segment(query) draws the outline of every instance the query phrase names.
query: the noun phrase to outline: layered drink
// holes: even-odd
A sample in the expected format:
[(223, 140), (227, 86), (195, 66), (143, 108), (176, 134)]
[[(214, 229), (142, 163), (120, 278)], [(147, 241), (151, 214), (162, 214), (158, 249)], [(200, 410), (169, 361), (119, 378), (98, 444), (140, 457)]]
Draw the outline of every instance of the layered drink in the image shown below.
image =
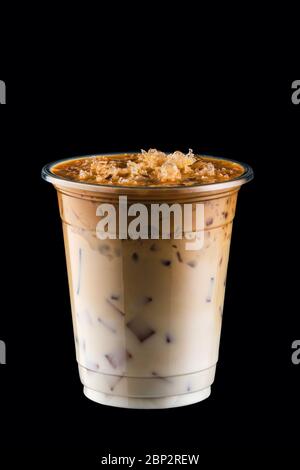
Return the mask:
[(43, 170), (43, 177), (54, 184), (57, 190), (65, 243), (77, 362), (85, 395), (98, 403), (129, 408), (165, 408), (182, 406), (198, 402), (208, 397), (214, 378), (218, 356), (232, 225), (235, 213), (238, 192), (241, 186), (254, 177), (251, 168), (247, 165), (227, 160), (178, 152), (168, 154), (155, 150), (134, 154), (101, 155), (78, 158), (47, 165)]

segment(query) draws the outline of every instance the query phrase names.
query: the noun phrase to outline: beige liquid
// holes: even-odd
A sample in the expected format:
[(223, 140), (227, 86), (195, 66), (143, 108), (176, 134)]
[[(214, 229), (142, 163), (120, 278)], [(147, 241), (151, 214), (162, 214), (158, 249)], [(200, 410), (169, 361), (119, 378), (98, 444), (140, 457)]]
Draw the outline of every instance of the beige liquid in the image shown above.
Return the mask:
[(233, 217), (235, 212), (237, 192), (231, 192), (214, 199), (203, 200), (205, 207), (205, 220), (204, 247), (198, 251), (186, 251), (186, 240), (99, 240), (96, 236), (96, 209), (99, 202), (92, 199), (78, 198), (58, 193), (64, 230), (77, 357), (81, 379), (86, 389), (96, 391), (101, 397), (99, 401), (119, 406), (126, 406), (126, 399), (130, 407), (164, 407), (185, 404), (185, 396), (208, 389), (213, 382), (218, 355), (227, 268)]

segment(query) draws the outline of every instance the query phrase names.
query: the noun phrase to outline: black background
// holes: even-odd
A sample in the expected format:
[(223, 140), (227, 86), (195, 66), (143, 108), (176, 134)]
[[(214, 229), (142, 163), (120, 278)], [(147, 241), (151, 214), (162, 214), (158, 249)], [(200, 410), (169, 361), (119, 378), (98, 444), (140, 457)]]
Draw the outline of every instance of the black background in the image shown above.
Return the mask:
[[(2, 192), (1, 217), (4, 240), (2, 247), (2, 264), (3, 305), (0, 320), (0, 338), (7, 343), (7, 366), (0, 366), (1, 448), (6, 449), (61, 449), (76, 457), (82, 454), (92, 460), (109, 453), (116, 455), (142, 455), (146, 453), (196, 453), (211, 449), (274, 449), (295, 448), (299, 437), (299, 367), (291, 364), (292, 342), (300, 337), (298, 308), (294, 306), (297, 296), (298, 230), (296, 226), (299, 177), (298, 173), (300, 108), (291, 103), (291, 80), (243, 76), (235, 73), (214, 78), (185, 69), (174, 75), (162, 69), (117, 68), (77, 73), (52, 74), (45, 70), (20, 76), (0, 75), (7, 85), (7, 105), (0, 108), (0, 144)], [(43, 164), (61, 158), (98, 152), (133, 151), (150, 147), (171, 151), (192, 149), (196, 152), (213, 154), (247, 162), (255, 171), (255, 181), (241, 189), (233, 235), (228, 277), (219, 365), (211, 397), (200, 404), (180, 409), (152, 411), (121, 410), (97, 405), (83, 396), (75, 359), (63, 242), (55, 192), (51, 186), (39, 178)]]

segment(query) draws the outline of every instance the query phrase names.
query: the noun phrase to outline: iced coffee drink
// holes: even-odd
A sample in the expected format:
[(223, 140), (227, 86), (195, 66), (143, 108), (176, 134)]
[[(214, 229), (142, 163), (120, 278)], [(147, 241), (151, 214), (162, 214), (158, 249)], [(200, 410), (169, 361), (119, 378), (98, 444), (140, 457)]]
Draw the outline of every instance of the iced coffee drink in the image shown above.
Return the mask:
[[(43, 170), (43, 177), (54, 184), (57, 191), (64, 234), (76, 351), (80, 377), (87, 397), (101, 404), (132, 408), (165, 408), (182, 406), (198, 402), (209, 396), (217, 364), (232, 226), (239, 188), (254, 176), (250, 167), (233, 161), (179, 152), (168, 154), (155, 150), (134, 154), (103, 155), (78, 158), (48, 165)], [(184, 224), (188, 207), (191, 218), (188, 227)], [(158, 224), (153, 222), (154, 209), (158, 211)], [(196, 221), (199, 207), (200, 225)], [(168, 225), (163, 219), (169, 215)]]

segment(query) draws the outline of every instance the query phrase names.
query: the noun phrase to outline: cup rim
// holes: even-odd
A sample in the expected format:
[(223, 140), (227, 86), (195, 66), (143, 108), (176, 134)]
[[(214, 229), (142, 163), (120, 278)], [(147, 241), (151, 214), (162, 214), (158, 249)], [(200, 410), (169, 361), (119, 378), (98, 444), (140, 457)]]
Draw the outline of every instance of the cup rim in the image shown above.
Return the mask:
[(184, 192), (203, 192), (220, 191), (237, 187), (239, 187), (251, 181), (254, 177), (254, 173), (252, 167), (245, 163), (233, 159), (221, 157), (217, 157), (213, 155), (203, 154), (199, 154), (199, 156), (216, 160), (226, 161), (238, 164), (244, 168), (244, 173), (238, 177), (228, 181), (205, 184), (194, 184), (190, 186), (175, 185), (169, 186), (132, 186), (105, 184), (95, 184), (83, 181), (81, 182), (70, 180), (55, 174), (50, 170), (59, 163), (75, 160), (96, 157), (112, 157), (118, 155), (124, 155), (129, 154), (136, 155), (141, 152), (114, 152), (112, 153), (104, 153), (83, 155), (60, 159), (46, 164), (42, 169), (41, 176), (46, 181), (66, 188), (90, 191), (94, 192), (109, 191), (125, 191), (131, 193), (136, 193), (140, 191), (146, 191), (153, 192), (158, 191), (166, 193), (173, 191)]

